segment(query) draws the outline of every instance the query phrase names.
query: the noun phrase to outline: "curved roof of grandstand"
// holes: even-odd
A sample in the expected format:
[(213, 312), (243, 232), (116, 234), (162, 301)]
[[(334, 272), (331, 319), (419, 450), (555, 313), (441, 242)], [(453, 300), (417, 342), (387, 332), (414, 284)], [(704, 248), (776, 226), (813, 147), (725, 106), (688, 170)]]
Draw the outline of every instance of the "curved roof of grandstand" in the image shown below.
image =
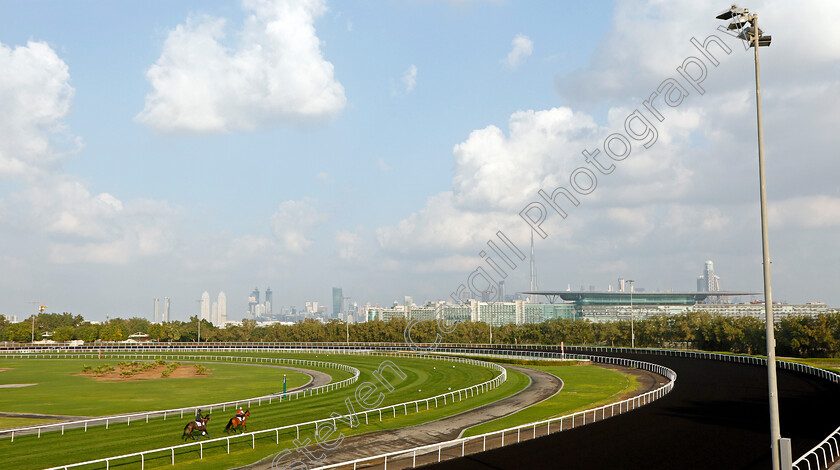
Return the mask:
[(565, 301), (571, 301), (578, 305), (629, 305), (632, 299), (633, 305), (693, 305), (704, 300), (710, 296), (737, 296), (760, 295), (756, 293), (746, 292), (716, 291), (712, 292), (647, 292), (643, 291), (627, 292), (605, 291), (526, 291), (522, 294), (539, 295), (545, 296), (554, 304), (554, 299), (559, 298)]

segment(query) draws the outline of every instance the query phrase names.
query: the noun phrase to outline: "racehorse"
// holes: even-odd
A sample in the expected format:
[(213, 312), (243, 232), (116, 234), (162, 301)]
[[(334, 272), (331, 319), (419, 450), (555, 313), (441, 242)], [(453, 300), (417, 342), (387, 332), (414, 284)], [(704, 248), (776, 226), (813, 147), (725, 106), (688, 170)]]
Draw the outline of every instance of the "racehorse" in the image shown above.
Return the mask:
[(210, 418), (210, 413), (200, 420), (203, 422), (200, 426), (196, 421), (191, 421), (185, 426), (184, 431), (182, 437), (185, 441), (189, 438), (196, 439), (193, 435), (193, 431), (199, 431), (202, 435), (207, 433), (207, 423)]
[(243, 432), (247, 431), (246, 420), (250, 415), (249, 409), (248, 411), (247, 409), (242, 418), (240, 418), (237, 416), (231, 418), (225, 428), (225, 432), (228, 433), (231, 431), (236, 431), (236, 428), (241, 426), (243, 429), (239, 432)]

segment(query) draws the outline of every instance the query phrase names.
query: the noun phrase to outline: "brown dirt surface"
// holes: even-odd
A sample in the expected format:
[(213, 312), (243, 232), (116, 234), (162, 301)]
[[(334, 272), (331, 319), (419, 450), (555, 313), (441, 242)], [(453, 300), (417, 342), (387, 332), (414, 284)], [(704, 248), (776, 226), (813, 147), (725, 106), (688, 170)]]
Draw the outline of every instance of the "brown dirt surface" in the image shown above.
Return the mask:
[(194, 365), (181, 365), (174, 369), (167, 378), (160, 375), (168, 366), (157, 366), (143, 371), (139, 371), (129, 376), (121, 376), (122, 367), (116, 367), (116, 369), (100, 376), (96, 376), (92, 373), (78, 373), (70, 375), (82, 376), (95, 378), (97, 381), (108, 382), (117, 382), (160, 379), (175, 378), (200, 378), (212, 375), (207, 369), (203, 375), (197, 375)]
[(8, 368), (0, 368), (0, 372), (6, 371), (8, 370), (12, 370)]

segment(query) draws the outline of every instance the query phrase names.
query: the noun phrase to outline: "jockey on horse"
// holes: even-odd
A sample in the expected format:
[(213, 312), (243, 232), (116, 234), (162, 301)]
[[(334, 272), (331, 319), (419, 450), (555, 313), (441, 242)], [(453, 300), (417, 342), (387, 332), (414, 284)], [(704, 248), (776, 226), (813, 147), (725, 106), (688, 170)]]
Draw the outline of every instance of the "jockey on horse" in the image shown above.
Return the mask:
[(242, 426), (243, 432), (247, 431), (246, 420), (249, 415), (250, 417), (250, 410), (244, 411), (242, 410), (241, 405), (237, 410), (235, 417), (231, 418), (225, 428), (225, 432), (228, 433), (233, 429), (235, 431), (237, 427)]
[(201, 415), (201, 411), (199, 408), (196, 413), (196, 417), (195, 421), (187, 423), (184, 429), (182, 436), (184, 439), (191, 438), (195, 439), (193, 435), (193, 431), (200, 431), (201, 435), (207, 434), (207, 423), (210, 418), (210, 413), (203, 417)]

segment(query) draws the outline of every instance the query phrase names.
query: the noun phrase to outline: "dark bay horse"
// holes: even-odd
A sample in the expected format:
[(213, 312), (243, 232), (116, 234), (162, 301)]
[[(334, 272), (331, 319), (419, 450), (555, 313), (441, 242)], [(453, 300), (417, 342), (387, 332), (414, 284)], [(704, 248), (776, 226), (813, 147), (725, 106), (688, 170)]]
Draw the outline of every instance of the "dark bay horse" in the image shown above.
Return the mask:
[(249, 410), (246, 410), (243, 417), (239, 418), (238, 416), (231, 418), (225, 428), (225, 432), (228, 433), (231, 431), (236, 431), (237, 427), (242, 427), (241, 433), (247, 431), (246, 420), (250, 415)]
[(193, 431), (198, 431), (202, 434), (207, 433), (207, 423), (210, 418), (210, 413), (202, 419), (202, 424), (200, 425), (195, 421), (191, 421), (185, 426), (184, 431), (182, 437), (185, 441), (189, 438), (196, 439), (193, 435)]

